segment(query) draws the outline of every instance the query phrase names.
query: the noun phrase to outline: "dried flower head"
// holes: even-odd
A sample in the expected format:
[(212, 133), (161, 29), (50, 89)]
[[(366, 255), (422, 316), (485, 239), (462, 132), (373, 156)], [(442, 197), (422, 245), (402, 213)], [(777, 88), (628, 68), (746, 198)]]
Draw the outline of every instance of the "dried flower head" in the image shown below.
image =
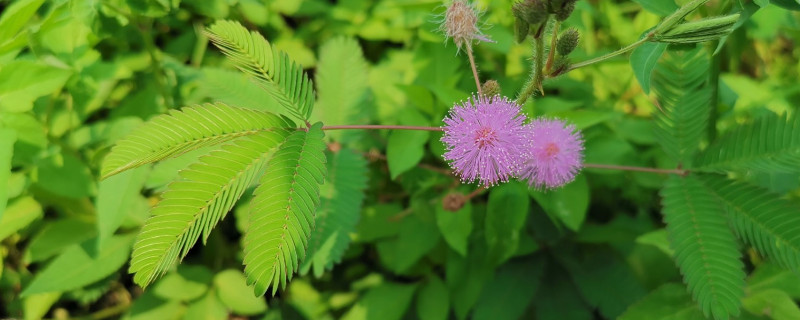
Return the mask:
[(545, 119), (539, 118), (525, 126), (528, 137), (530, 151), (519, 174), (520, 178), (528, 180), (528, 184), (537, 188), (550, 189), (560, 187), (572, 181), (583, 166), (583, 142), (580, 132), (572, 125), (568, 125), (564, 121), (556, 119)]
[(490, 99), (486, 97), (475, 97), (471, 100), (455, 106), (444, 120), (444, 135), (441, 140), (446, 145), (447, 151), (444, 155), (445, 159), (449, 161), (455, 172), (464, 182), (478, 181), (483, 185), (487, 186), (506, 181), (510, 178), (519, 170), (523, 160), (527, 157), (526, 129), (523, 124), (526, 118), (524, 114), (520, 114), (520, 107), (515, 103), (504, 97), (496, 96)]
[(479, 19), (479, 12), (475, 7), (464, 0), (454, 0), (447, 8), (445, 13), (444, 20), (439, 29), (444, 32), (445, 36), (452, 39), (459, 49), (463, 46), (470, 48), (474, 39), (491, 42), (489, 38), (482, 34), (478, 25)]

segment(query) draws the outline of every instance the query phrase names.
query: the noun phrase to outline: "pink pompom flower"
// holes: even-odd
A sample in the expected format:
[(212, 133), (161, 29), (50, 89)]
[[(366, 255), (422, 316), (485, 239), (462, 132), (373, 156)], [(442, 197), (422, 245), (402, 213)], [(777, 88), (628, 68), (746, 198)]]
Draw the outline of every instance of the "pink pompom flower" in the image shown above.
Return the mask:
[(484, 187), (507, 181), (517, 172), (529, 153), (528, 146), (526, 139), (525, 115), (520, 113), (520, 107), (515, 103), (504, 97), (496, 96), (491, 98), (483, 97), (475, 97), (452, 108), (449, 114), (444, 120), (444, 135), (440, 140), (445, 143), (447, 150), (443, 157), (448, 161), (462, 181), (467, 182), (479, 181)]
[(575, 126), (558, 119), (538, 118), (524, 127), (526, 128), (530, 151), (519, 173), (519, 178), (527, 180), (530, 186), (534, 186), (538, 189), (551, 189), (560, 187), (574, 180), (583, 165), (583, 152), (584, 148), (581, 133), (576, 130)]

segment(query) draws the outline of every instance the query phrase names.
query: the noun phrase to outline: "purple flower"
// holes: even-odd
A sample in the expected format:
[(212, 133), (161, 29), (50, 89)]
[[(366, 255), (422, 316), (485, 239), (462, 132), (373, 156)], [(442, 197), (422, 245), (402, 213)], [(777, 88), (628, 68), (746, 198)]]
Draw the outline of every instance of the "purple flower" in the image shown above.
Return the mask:
[(455, 172), (464, 182), (478, 181), (483, 185), (487, 186), (506, 181), (518, 171), (527, 153), (526, 132), (524, 122), (526, 118), (520, 111), (520, 107), (505, 97), (496, 96), (492, 98), (474, 98), (459, 105), (454, 106), (450, 113), (444, 120), (444, 135), (441, 140), (447, 148), (444, 158), (449, 161)]
[(580, 133), (574, 126), (557, 119), (547, 119), (539, 118), (526, 125), (530, 151), (519, 174), (520, 178), (528, 180), (528, 184), (539, 189), (550, 189), (560, 187), (572, 181), (583, 166), (583, 141)]

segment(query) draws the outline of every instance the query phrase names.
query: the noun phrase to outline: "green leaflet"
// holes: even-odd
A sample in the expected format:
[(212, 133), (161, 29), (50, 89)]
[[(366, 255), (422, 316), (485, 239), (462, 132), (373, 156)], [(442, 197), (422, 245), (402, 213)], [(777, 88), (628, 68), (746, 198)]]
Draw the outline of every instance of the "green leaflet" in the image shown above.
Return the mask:
[(712, 315), (716, 319), (725, 319), (739, 314), (743, 295), (745, 273), (735, 237), (729, 228), (722, 208), (715, 198), (699, 180), (693, 176), (682, 177), (670, 176), (661, 192), (663, 199), (663, 214), (666, 224), (671, 246), (675, 251), (675, 260), (693, 297), (699, 304), (700, 308), (707, 317)]
[(279, 286), (284, 287), (299, 267), (299, 261), (304, 258), (314, 224), (314, 214), (319, 201), (319, 185), (323, 183), (326, 173), (322, 124), (318, 122), (307, 131), (294, 131), (279, 149), (269, 158), (266, 171), (261, 178), (259, 187), (254, 191), (254, 197), (250, 205), (250, 224), (244, 236), (244, 261), (248, 284), (254, 286), (255, 295), (263, 295), (271, 285), (273, 296)]
[(664, 53), (668, 45), (663, 43), (650, 42), (646, 42), (633, 51), (630, 58), (633, 71), (643, 90), (646, 94), (650, 92), (651, 76), (653, 71), (658, 61)]
[(755, 247), (758, 251), (776, 261), (781, 265), (796, 271), (800, 269), (800, 240), (797, 236), (800, 232), (800, 218), (797, 214), (800, 210), (797, 206), (764, 189), (747, 183), (730, 180), (718, 175), (703, 175), (702, 180), (707, 187), (708, 192), (712, 193), (723, 203), (727, 206), (734, 232), (744, 241)]
[(301, 273), (306, 273), (313, 265), (313, 272), (315, 276), (320, 277), (326, 269), (331, 269), (334, 263), (340, 262), (350, 243), (350, 234), (354, 232), (359, 219), (368, 177), (367, 162), (362, 156), (348, 149), (343, 149), (336, 153), (328, 153), (328, 175), (326, 179), (326, 184), (321, 188), (322, 200), (316, 216), (315, 228), (311, 234), (307, 257), (301, 265)]
[(800, 117), (795, 115), (791, 116), (770, 114), (757, 120), (752, 123), (738, 127), (714, 143), (696, 158), (695, 164), (696, 170), (711, 171), (742, 170), (759, 170), (767, 172), (798, 172), (800, 168)]
[(120, 140), (105, 159), (101, 173), (102, 177), (106, 178), (117, 173), (146, 164), (177, 156), (192, 150), (225, 142), (237, 138), (256, 134), (261, 131), (273, 128), (287, 128), (295, 126), (275, 115), (260, 111), (231, 107), (221, 103), (182, 108), (180, 111), (172, 110), (167, 114), (158, 116), (147, 122)]
[(670, 51), (657, 66), (653, 75), (653, 88), (657, 95), (663, 112), (659, 112), (655, 120), (655, 136), (669, 156), (688, 167), (691, 163), (692, 156), (696, 153), (708, 125), (710, 93), (709, 87), (705, 85), (709, 63), (706, 51), (701, 47), (690, 51)]
[(303, 71), (302, 67), (293, 61), (283, 52), (276, 49), (259, 33), (249, 31), (238, 22), (222, 20), (209, 27), (206, 34), (213, 43), (242, 71), (250, 76), (293, 116), (301, 120), (308, 120), (313, 109), (314, 97), (313, 83)]
[(264, 131), (239, 139), (203, 157), (180, 173), (180, 178), (171, 184), (156, 207), (152, 209), (152, 217), (148, 219), (137, 239), (132, 256), (130, 272), (135, 273), (134, 281), (144, 287), (168, 270), (176, 260), (184, 257), (202, 234), (204, 241), (218, 221), (222, 219), (262, 171), (271, 150), (284, 141), (291, 131), (286, 130)]

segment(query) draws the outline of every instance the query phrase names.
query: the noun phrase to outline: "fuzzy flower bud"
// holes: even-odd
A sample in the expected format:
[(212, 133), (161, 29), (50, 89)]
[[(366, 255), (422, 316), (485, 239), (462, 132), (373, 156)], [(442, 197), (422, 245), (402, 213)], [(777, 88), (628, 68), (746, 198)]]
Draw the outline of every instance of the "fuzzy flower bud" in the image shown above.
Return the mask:
[(467, 200), (466, 196), (462, 194), (458, 193), (452, 193), (447, 195), (443, 199), (443, 209), (447, 211), (455, 212), (461, 209), (465, 204)]
[(546, 20), (548, 13), (546, 0), (523, 0), (520, 2), (515, 3), (512, 7), (512, 13), (519, 19), (521, 19), (532, 26), (537, 26)]
[(526, 126), (530, 151), (519, 174), (519, 178), (527, 180), (529, 185), (538, 189), (550, 189), (560, 187), (572, 181), (583, 166), (583, 141), (580, 133), (573, 125), (569, 125), (562, 120), (538, 118)]
[(561, 34), (561, 35), (558, 39), (556, 48), (559, 55), (566, 56), (570, 54), (577, 46), (579, 42), (579, 34), (577, 30), (573, 28), (570, 28)]
[(485, 96), (489, 97), (493, 97), (499, 94), (500, 94), (500, 87), (499, 83), (495, 80), (488, 80), (482, 84), (482, 91), (484, 95)]
[(445, 36), (452, 39), (460, 50), (462, 46), (471, 47), (473, 39), (491, 42), (491, 40), (482, 34), (478, 26), (478, 18), (479, 14), (475, 8), (470, 4), (463, 0), (454, 0), (447, 8), (444, 20), (439, 29), (444, 32)]
[(577, 0), (551, 0), (550, 5), (550, 11), (555, 14), (556, 19), (559, 21), (563, 21), (567, 19), (572, 13), (574, 11)]

